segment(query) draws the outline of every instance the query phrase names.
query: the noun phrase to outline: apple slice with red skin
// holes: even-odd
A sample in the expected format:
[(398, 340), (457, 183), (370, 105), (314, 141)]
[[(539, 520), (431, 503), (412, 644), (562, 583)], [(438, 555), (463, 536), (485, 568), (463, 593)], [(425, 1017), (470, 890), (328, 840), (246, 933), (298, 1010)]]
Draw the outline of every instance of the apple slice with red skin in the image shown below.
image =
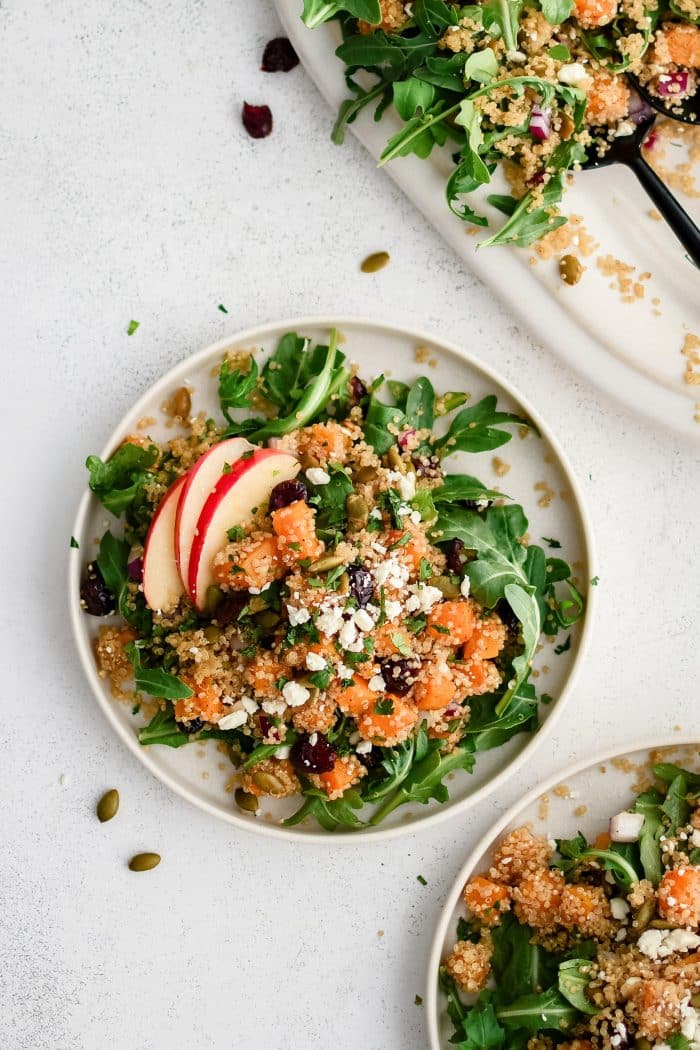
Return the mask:
[(176, 606), (181, 596), (185, 592), (176, 562), (174, 537), (177, 508), (182, 488), (186, 481), (186, 474), (173, 483), (162, 500), (150, 524), (144, 547), (142, 587), (147, 606), (156, 611), (168, 611)]
[(243, 453), (250, 452), (256, 447), (243, 438), (229, 438), (216, 445), (196, 461), (185, 475), (185, 483), (181, 491), (176, 516), (174, 538), (176, 560), (184, 590), (188, 591), (189, 566), (192, 546), (194, 541), (198, 522), (204, 505), (222, 476), (226, 465), (233, 467)]
[(202, 508), (190, 554), (188, 585), (189, 594), (198, 610), (205, 611), (207, 590), (214, 583), (213, 558), (227, 544), (227, 533), (234, 525), (242, 525), (252, 519), (256, 510), (268, 501), (273, 488), (280, 482), (293, 479), (301, 468), (298, 460), (289, 453), (273, 449), (256, 448), (251, 454), (237, 460), (229, 473), (222, 475)]

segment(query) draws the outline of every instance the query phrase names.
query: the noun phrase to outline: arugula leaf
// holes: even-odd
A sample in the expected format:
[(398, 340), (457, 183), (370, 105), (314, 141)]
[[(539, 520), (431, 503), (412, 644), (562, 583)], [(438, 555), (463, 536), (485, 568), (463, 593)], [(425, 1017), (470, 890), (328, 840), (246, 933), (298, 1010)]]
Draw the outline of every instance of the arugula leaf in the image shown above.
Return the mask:
[[(275, 753), (282, 745), (279, 742), (271, 744), (259, 744), (250, 752), (243, 764), (243, 769), (248, 770), (266, 758), (273, 757)], [(295, 743), (298, 738), (298, 734), (288, 726), (284, 741), (284, 746), (290, 746)]]
[(408, 392), (405, 405), (406, 425), (418, 429), (431, 429), (433, 425), (435, 416), (435, 391), (429, 380), (425, 377), (421, 377), (413, 383)]
[(579, 1011), (585, 1014), (594, 1015), (599, 1012), (587, 996), (586, 990), (590, 981), (591, 964), (590, 960), (579, 958), (573, 958), (560, 963), (558, 975), (558, 988), (561, 995)]
[[(494, 1007), (487, 997), (483, 995), (475, 1006), (470, 1009), (462, 1020), (459, 1045), (460, 1050), (493, 1050), (504, 1046), (505, 1030), (499, 1023)], [(466, 1037), (462, 1041), (461, 1036)]]
[(370, 397), (364, 424), (364, 435), (367, 442), (379, 456), (383, 455), (396, 444), (397, 434), (406, 426), (406, 417), (404, 412), (396, 406), (386, 405), (380, 401), (374, 392)]
[(307, 799), (296, 812), (282, 822), (285, 827), (295, 826), (308, 817), (314, 817), (325, 830), (334, 831), (340, 826), (353, 829), (359, 829), (365, 826), (364, 822), (360, 820), (355, 811), (362, 808), (363, 802), (358, 792), (352, 788), (345, 791), (340, 798), (330, 801), (324, 791), (313, 787), (305, 787), (302, 793)]
[(491, 694), (469, 698), (470, 718), (464, 730), (464, 739), (470, 748), (476, 752), (486, 751), (500, 746), (517, 733), (534, 731), (538, 724), (536, 691), (530, 683), (521, 682), (512, 695), (506, 712), (499, 714), (496, 708), (496, 698)]
[(139, 743), (144, 746), (156, 744), (176, 748), (186, 745), (190, 741), (190, 737), (180, 729), (171, 709), (167, 708), (163, 710), (158, 710), (147, 726), (141, 728), (138, 732)]
[(194, 691), (179, 678), (161, 668), (144, 668), (141, 661), (141, 651), (137, 643), (131, 642), (125, 646), (124, 650), (133, 667), (136, 691), (146, 693), (155, 697), (170, 700), (188, 699), (194, 695)]
[(233, 422), (230, 412), (232, 408), (250, 407), (250, 398), (257, 385), (258, 373), (258, 367), (255, 359), (251, 355), (249, 371), (245, 372), (234, 368), (225, 358), (222, 362), (219, 373), (218, 394), (222, 412), (228, 422)]
[(680, 775), (684, 776), (689, 790), (696, 792), (700, 792), (700, 774), (691, 772), (671, 763), (659, 763), (653, 766), (653, 773), (656, 778), (669, 785)]
[(512, 659), (512, 667), (515, 674), (511, 679), (506, 690), (496, 706), (496, 714), (503, 715), (519, 688), (528, 679), (541, 631), (541, 624), (539, 607), (534, 595), (519, 585), (510, 583), (504, 587), (504, 596), (520, 621), (523, 640), (523, 652)]
[(673, 831), (684, 826), (687, 822), (690, 814), (690, 806), (687, 799), (688, 787), (685, 772), (680, 772), (672, 781), (668, 787), (665, 799), (661, 807), (662, 811), (668, 820), (670, 829)]
[(372, 803), (376, 802), (398, 788), (405, 779), (412, 767), (416, 751), (416, 737), (411, 737), (399, 745), (390, 749), (384, 748), (380, 769), (372, 771), (363, 783), (362, 796), (366, 803)]
[(334, 544), (343, 537), (347, 520), (346, 505), (347, 498), (353, 491), (352, 479), (341, 467), (329, 465), (327, 469), (331, 480), (325, 485), (317, 486), (307, 483), (311, 493), (309, 503), (317, 508), (316, 523), (316, 533), (324, 542)]
[(532, 943), (532, 928), (520, 923), (512, 913), (506, 913), (498, 926), (494, 926), (492, 931), (493, 949), (491, 964), (496, 983), (493, 999), (496, 1004), (507, 1004), (523, 995), (539, 991), (553, 980), (556, 973), (556, 965), (551, 955), (540, 946)]
[(573, 0), (539, 0), (539, 4), (543, 14), (546, 19), (551, 25), (558, 26), (569, 18), (573, 10)]
[(118, 599), (127, 578), (127, 565), (130, 548), (129, 544), (124, 540), (115, 538), (109, 530), (103, 536), (100, 542), (99, 551), (96, 561), (108, 590)]
[(498, 62), (494, 52), (491, 48), (487, 47), (481, 50), (475, 50), (469, 56), (464, 66), (463, 73), (465, 81), (472, 80), (482, 84), (490, 83), (498, 74)]
[(459, 110), (461, 103), (450, 106), (446, 106), (440, 101), (423, 113), (408, 120), (400, 131), (391, 137), (380, 157), (379, 166), (381, 167), (397, 156), (404, 156), (414, 153), (424, 159), (430, 154), (435, 144), (444, 144), (447, 133), (442, 126), (447, 119)]
[(496, 1012), (497, 1020), (508, 1030), (524, 1029), (532, 1033), (548, 1030), (567, 1032), (579, 1018), (578, 1010), (560, 994), (558, 987), (555, 986), (539, 994), (529, 994), (521, 996), (509, 1004), (498, 1008)]
[(432, 499), (435, 505), (462, 502), (476, 503), (485, 500), (489, 501), (502, 498), (509, 498), (503, 493), (490, 489), (477, 479), (468, 475), (447, 475), (442, 484), (431, 491)]
[(417, 759), (398, 791), (372, 816), (369, 823), (375, 827), (400, 805), (409, 802), (427, 804), (432, 798), (442, 803), (448, 800), (450, 794), (442, 782), (448, 773), (461, 768), (471, 773), (474, 766), (474, 756), (459, 745), (451, 753), (443, 753), (440, 749), (443, 741), (431, 741), (426, 755), (421, 759)]
[(379, 24), (382, 18), (379, 0), (325, 0), (304, 0), (303, 11), (301, 17), (305, 25), (309, 28), (314, 28), (333, 18), (343, 10), (355, 18), (364, 20), (372, 24)]
[(95, 455), (87, 456), (86, 465), (89, 472), (89, 487), (98, 497), (107, 510), (118, 517), (133, 503), (146, 481), (153, 478), (148, 469), (155, 464), (159, 453), (155, 444), (146, 448), (127, 441), (105, 462)]
[(496, 428), (497, 424), (524, 426), (536, 430), (533, 424), (526, 418), (497, 410), (497, 399), (495, 395), (488, 395), (475, 405), (463, 409), (454, 417), (446, 434), (435, 441), (433, 447), (443, 459), (456, 451), (479, 452), (495, 449), (510, 441), (512, 436)]
[(612, 849), (605, 850), (589, 846), (583, 834), (579, 832), (575, 838), (568, 840), (557, 840), (557, 850), (563, 860), (555, 861), (555, 866), (568, 873), (573, 871), (584, 861), (591, 859), (602, 861), (604, 869), (611, 871), (618, 885), (628, 892), (641, 877), (631, 862), (619, 853)]
[(435, 90), (433, 86), (412, 76), (407, 80), (395, 81), (393, 85), (393, 99), (395, 108), (403, 120), (407, 121), (429, 109), (435, 97)]
[[(502, 244), (509, 244), (521, 247), (528, 246), (567, 222), (566, 217), (554, 214), (554, 207), (562, 200), (565, 175), (561, 172), (552, 176), (544, 188), (537, 193), (529, 191), (522, 197), (505, 223), (494, 235), (478, 243), (478, 249)], [(490, 203), (495, 203), (494, 199), (489, 198)]]
[(523, 0), (489, 0), (483, 7), (482, 21), (485, 30), (495, 37), (502, 37), (507, 51), (514, 51), (518, 49), (519, 18), (523, 5)]
[(661, 807), (663, 800), (663, 794), (653, 788), (638, 796), (635, 802), (634, 811), (645, 816), (638, 840), (640, 859), (644, 871), (644, 875), (655, 887), (660, 881), (663, 874), (663, 867), (661, 857), (660, 838), (664, 830)]
[(391, 99), (391, 81), (382, 80), (369, 90), (365, 90), (348, 78), (348, 83), (355, 92), (355, 98), (345, 100), (339, 108), (338, 114), (331, 133), (331, 141), (337, 145), (343, 145), (345, 134), (345, 128), (355, 120), (360, 112), (374, 101), (378, 99), (378, 108), (383, 104), (383, 99)]

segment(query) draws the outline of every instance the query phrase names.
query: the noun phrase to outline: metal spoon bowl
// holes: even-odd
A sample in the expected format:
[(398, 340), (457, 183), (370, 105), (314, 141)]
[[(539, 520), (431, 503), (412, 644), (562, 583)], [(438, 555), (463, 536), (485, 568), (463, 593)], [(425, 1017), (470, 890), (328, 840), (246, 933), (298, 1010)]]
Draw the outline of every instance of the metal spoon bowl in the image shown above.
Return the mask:
[(693, 95), (685, 97), (671, 95), (664, 97), (651, 93), (645, 85), (641, 83), (635, 75), (628, 72), (627, 77), (634, 88), (644, 101), (657, 112), (672, 119), (691, 125), (700, 126), (700, 83)]

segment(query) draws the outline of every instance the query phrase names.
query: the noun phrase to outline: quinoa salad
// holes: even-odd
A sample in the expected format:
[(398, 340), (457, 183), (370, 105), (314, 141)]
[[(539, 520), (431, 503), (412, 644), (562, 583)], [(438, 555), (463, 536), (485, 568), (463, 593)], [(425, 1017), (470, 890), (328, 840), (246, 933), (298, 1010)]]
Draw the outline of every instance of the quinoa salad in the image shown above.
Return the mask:
[(667, 761), (652, 766), (652, 780), (629, 809), (615, 814), (590, 843), (580, 831), (574, 838), (553, 840), (533, 834), (529, 824), (509, 832), (492, 851), (490, 868), (471, 877), (462, 891), (466, 915), (458, 920), (457, 940), (440, 970), (440, 981), (454, 1033), (452, 1041), (464, 1050), (519, 1048), (526, 1050), (629, 1050), (697, 1050), (700, 1046), (700, 776)]
[(283, 823), (290, 826), (312, 818), (326, 830), (376, 825), (402, 804), (448, 800), (446, 781), (456, 770), (472, 771), (477, 754), (537, 729), (539, 701), (532, 679), (532, 660), (546, 638), (564, 652), (585, 605), (568, 563), (528, 541), (524, 509), (468, 473), (447, 473), (450, 456), (493, 450), (534, 429), (529, 420), (501, 410), (492, 394), (472, 404), (468, 392), (437, 392), (425, 375), (408, 384), (382, 376), (362, 377), (339, 348), (335, 329), (325, 346), (288, 332), (260, 368), (256, 351), (226, 353), (218, 371), (219, 420), (192, 411), (190, 390), (176, 390), (165, 408), (178, 426), (177, 436), (159, 443), (142, 434), (128, 436), (107, 460), (87, 458), (90, 489), (117, 521), (100, 539), (98, 556), (84, 566), (79, 600), (87, 617), (105, 617), (93, 644), (98, 672), (145, 723), (138, 731), (141, 745), (177, 747), (213, 738), (236, 770), (236, 807), (252, 815), (262, 799), (296, 798), (299, 806)]
[(509, 184), (510, 193), (491, 193), (486, 199), (504, 218), (479, 243), (479, 247), (500, 244), (529, 246), (568, 221), (558, 208), (571, 171), (578, 170), (587, 158), (600, 159), (618, 137), (633, 135), (654, 111), (634, 90), (625, 73), (634, 74), (645, 91), (661, 100), (670, 114), (697, 92), (700, 61), (700, 5), (698, 0), (498, 0), (466, 5), (451, 5), (439, 0), (305, 0), (303, 19), (311, 29), (332, 18), (339, 18), (343, 39), (336, 53), (344, 64), (350, 97), (341, 107), (333, 133), (334, 142), (343, 142), (345, 128), (368, 106), (377, 121), (391, 104), (403, 124), (387, 143), (380, 164), (411, 154), (426, 159), (436, 146), (449, 149), (454, 164), (445, 189), (450, 211), (469, 224), (471, 232), (494, 223), (471, 194), (490, 183), (498, 166)]

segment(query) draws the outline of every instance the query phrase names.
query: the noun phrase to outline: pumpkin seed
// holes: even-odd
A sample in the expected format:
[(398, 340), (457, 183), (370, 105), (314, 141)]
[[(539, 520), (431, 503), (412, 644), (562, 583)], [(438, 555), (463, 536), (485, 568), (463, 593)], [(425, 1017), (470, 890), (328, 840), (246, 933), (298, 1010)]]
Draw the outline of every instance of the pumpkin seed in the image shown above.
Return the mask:
[(171, 400), (171, 409), (172, 415), (180, 418), (184, 420), (189, 418), (191, 411), (191, 396), (189, 391), (186, 387), (182, 387), (175, 391)]
[(635, 1050), (652, 1050), (653, 1045), (647, 1038), (643, 1037), (636, 1037), (634, 1044)]
[(363, 529), (367, 524), (369, 516), (369, 507), (366, 501), (362, 496), (353, 493), (349, 495), (346, 500), (346, 511), (350, 528), (355, 531)]
[(391, 468), (403, 474), (408, 473), (408, 466), (401, 456), (398, 448), (395, 444), (389, 450), (387, 454), (388, 463)]
[(460, 588), (448, 575), (440, 575), (431, 577), (427, 581), (430, 586), (437, 588), (446, 598), (456, 598), (460, 597)]
[(658, 919), (654, 919), (648, 924), (652, 929), (666, 930), (670, 930), (676, 928), (674, 923), (664, 920)]
[(129, 862), (129, 871), (139, 872), (151, 870), (159, 865), (161, 858), (159, 854), (152, 852), (145, 852), (135, 855)]
[(284, 784), (277, 776), (267, 771), (256, 771), (252, 773), (252, 780), (256, 787), (268, 795), (274, 796), (283, 793), (284, 789)]
[(653, 918), (656, 910), (655, 901), (648, 900), (643, 903), (635, 914), (634, 919), (635, 928), (639, 930), (644, 930), (649, 925)]
[(365, 273), (373, 273), (378, 271), (385, 267), (390, 262), (390, 256), (388, 252), (384, 251), (373, 253), (366, 257), (361, 264), (361, 271)]
[(253, 615), (265, 611), (268, 607), (267, 603), (264, 597), (257, 595), (253, 595), (247, 603), (247, 607), (251, 615)]
[(562, 281), (571, 286), (578, 283), (583, 273), (583, 267), (579, 259), (575, 255), (567, 254), (562, 257), (559, 261), (559, 271)]
[(378, 476), (378, 472), (376, 468), (372, 466), (366, 466), (362, 467), (354, 473), (354, 479), (361, 484), (366, 484), (374, 482)]
[(343, 595), (348, 594), (350, 587), (350, 580), (348, 572), (344, 572), (341, 576), (338, 582), (338, 592)]
[(217, 607), (223, 596), (222, 589), (215, 585), (211, 585), (206, 589), (205, 600), (205, 606), (206, 610), (210, 615), (214, 614)]
[(97, 805), (96, 810), (99, 821), (103, 823), (112, 819), (118, 812), (120, 800), (118, 791), (115, 789), (111, 789), (102, 796)]
[(223, 633), (220, 627), (212, 624), (204, 628), (203, 633), (208, 642), (215, 643), (220, 639)]
[(329, 554), (322, 557), (307, 567), (307, 573), (313, 574), (330, 570), (344, 564), (346, 560), (343, 556)]
[(259, 802), (257, 797), (241, 788), (236, 789), (234, 797), (238, 808), (246, 812), (255, 813), (259, 807)]
[(272, 629), (278, 625), (280, 621), (280, 617), (278, 613), (271, 609), (268, 609), (258, 614), (255, 619), (256, 624), (267, 630)]

